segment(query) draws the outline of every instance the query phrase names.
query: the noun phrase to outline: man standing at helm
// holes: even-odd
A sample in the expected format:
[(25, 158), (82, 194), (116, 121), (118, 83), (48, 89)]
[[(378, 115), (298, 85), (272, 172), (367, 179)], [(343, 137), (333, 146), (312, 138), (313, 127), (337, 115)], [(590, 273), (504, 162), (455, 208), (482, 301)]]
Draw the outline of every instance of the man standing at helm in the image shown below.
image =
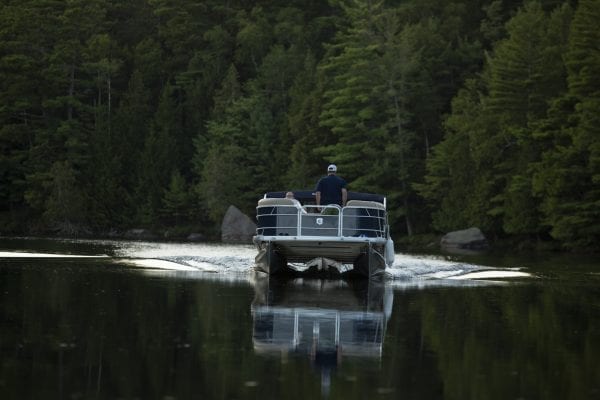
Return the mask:
[(315, 190), (316, 192), (316, 206), (320, 205), (337, 204), (343, 207), (346, 203), (347, 197), (346, 181), (336, 175), (337, 171), (336, 165), (332, 164), (327, 167), (328, 175), (321, 178), (318, 182)]

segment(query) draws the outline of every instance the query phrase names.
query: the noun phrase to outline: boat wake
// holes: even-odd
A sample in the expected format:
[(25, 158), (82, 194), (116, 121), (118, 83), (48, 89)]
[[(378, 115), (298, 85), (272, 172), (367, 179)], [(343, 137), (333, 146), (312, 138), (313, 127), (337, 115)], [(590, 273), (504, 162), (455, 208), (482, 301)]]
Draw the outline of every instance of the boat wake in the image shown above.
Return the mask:
[(395, 254), (395, 264), (386, 270), (387, 277), (393, 286), (405, 288), (439, 286), (467, 286), (494, 285), (507, 283), (515, 278), (529, 278), (534, 276), (518, 267), (494, 268), (476, 264), (441, 259), (433, 256), (419, 256), (400, 254)]
[[(254, 259), (256, 252), (253, 246), (246, 245), (198, 244), (154, 243), (144, 242), (112, 242), (114, 250), (110, 256), (104, 255), (53, 254), (14, 252), (0, 252), (0, 258), (59, 258), (72, 259), (100, 258), (123, 265), (130, 266), (151, 275), (171, 276), (202, 279), (247, 280), (254, 268)], [(468, 285), (474, 282), (492, 283), (496, 284), (519, 278), (531, 277), (531, 274), (518, 268), (493, 268), (480, 265), (442, 259), (438, 257), (396, 254), (394, 264), (385, 271), (385, 279), (394, 287), (423, 287), (435, 285)]]
[[(479, 265), (445, 260), (433, 257), (396, 254), (394, 265), (386, 270), (385, 280), (395, 287), (426, 287), (440, 285), (463, 286), (475, 284), (498, 284), (514, 278), (529, 278), (531, 274), (518, 268), (495, 268)], [(186, 278), (196, 273), (216, 275), (210, 279), (217, 279), (221, 277), (227, 280), (238, 278), (245, 281), (254, 268), (254, 248), (247, 254), (242, 254), (238, 248), (237, 255), (223, 254), (215, 254), (208, 256), (187, 256), (163, 255), (153, 259), (139, 258), (130, 258), (125, 261), (140, 268), (155, 270), (151, 274), (159, 274), (156, 270), (185, 272)]]

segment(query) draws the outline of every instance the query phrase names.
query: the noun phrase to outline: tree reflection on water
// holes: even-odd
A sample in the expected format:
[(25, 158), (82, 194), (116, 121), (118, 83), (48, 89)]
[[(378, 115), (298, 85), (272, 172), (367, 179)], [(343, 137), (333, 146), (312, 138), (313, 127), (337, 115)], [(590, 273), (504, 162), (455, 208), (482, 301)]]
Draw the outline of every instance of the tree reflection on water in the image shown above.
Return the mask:
[(109, 258), (0, 258), (0, 398), (139, 399), (192, 398), (215, 399), (301, 399), (325, 397), (333, 399), (395, 398), (424, 399), (505, 399), (510, 398), (579, 399), (600, 398), (600, 274), (587, 268), (540, 269), (539, 278), (520, 281), (484, 282), (407, 277), (395, 282), (260, 279), (245, 273), (202, 273), (189, 268), (165, 271), (153, 265), (143, 268)]

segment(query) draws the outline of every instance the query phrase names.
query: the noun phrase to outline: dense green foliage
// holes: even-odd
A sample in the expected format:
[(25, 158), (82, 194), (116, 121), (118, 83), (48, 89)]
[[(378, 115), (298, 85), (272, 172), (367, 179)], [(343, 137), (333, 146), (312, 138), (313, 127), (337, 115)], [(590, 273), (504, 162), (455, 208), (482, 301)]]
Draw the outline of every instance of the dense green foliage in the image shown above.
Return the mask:
[(230, 203), (252, 215), (256, 199), (266, 190), (311, 189), (329, 162), (337, 163), (351, 190), (380, 192), (388, 196), (394, 233), (401, 235), (478, 226), (493, 236), (508, 235), (555, 240), (569, 248), (597, 248), (600, 237), (600, 102), (599, 1), (530, 1), (451, 0), (447, 2), (350, 0), (269, 2), (261, 1), (136, 0), (123, 3), (115, 0), (3, 0), (0, 15), (0, 217), (3, 232), (103, 233), (129, 227), (163, 228), (176, 225), (213, 230)]

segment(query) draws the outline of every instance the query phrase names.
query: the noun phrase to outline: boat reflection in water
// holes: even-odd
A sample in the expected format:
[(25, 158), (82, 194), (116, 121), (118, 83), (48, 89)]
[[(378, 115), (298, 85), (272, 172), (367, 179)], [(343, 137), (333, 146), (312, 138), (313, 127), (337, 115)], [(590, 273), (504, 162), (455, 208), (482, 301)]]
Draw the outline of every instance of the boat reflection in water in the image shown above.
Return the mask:
[(332, 371), (348, 357), (381, 358), (386, 325), (392, 311), (393, 291), (382, 283), (369, 280), (356, 280), (356, 281), (304, 279), (283, 280), (260, 276), (255, 282), (255, 298), (252, 304), (253, 326), (253, 342), (255, 353), (277, 356), (291, 354), (306, 356), (321, 373), (321, 389), (324, 396), (329, 393)]

